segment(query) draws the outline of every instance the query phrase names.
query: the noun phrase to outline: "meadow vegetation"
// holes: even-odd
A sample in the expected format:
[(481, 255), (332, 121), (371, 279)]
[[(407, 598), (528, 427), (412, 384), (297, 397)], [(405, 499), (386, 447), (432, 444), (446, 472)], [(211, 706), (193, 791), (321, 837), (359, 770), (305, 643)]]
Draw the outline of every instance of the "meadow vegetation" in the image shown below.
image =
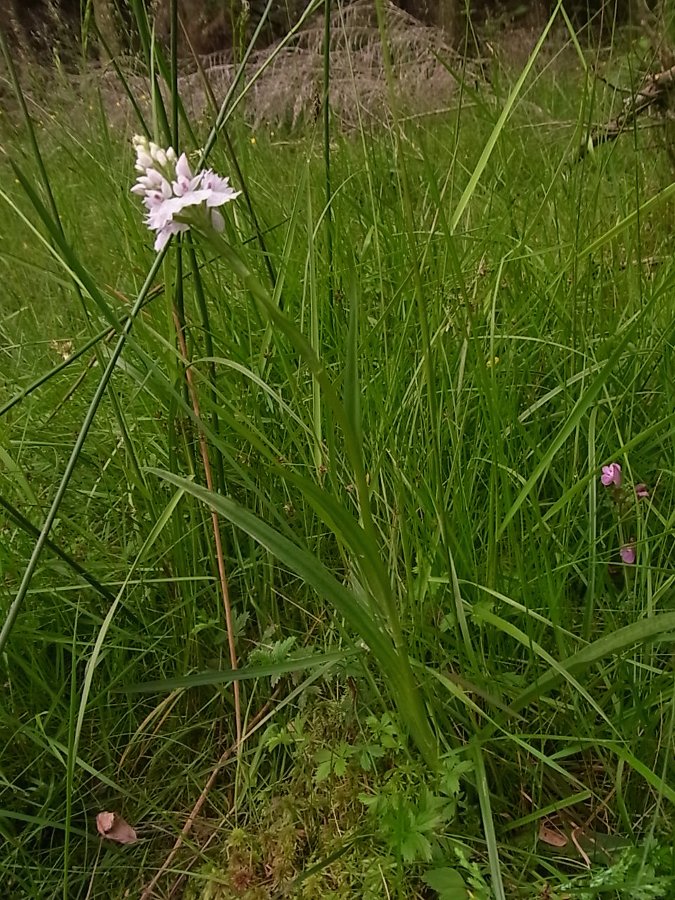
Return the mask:
[[(393, 103), (390, 120), (342, 132), (323, 113), (292, 130), (252, 129), (229, 99), (202, 122), (181, 116), (174, 57), (153, 44), (146, 29), (147, 70), (166, 85), (148, 119), (112, 126), (100, 96), (26, 90), (7, 103), (0, 118), (2, 314), (0, 325), (0, 525), (1, 529), (0, 880), (6, 897), (350, 898), (668, 898), (675, 895), (673, 844), (675, 689), (672, 646), (675, 633), (675, 266), (672, 249), (675, 185), (662, 127), (632, 133), (576, 159), (589, 125), (608, 115), (618, 97), (591, 64), (627, 84), (635, 62), (630, 45), (594, 55), (564, 32), (565, 59), (532, 57), (521, 73), (494, 59), (486, 83), (460, 83), (452, 109), (419, 118)], [(223, 236), (192, 230), (157, 256), (131, 185), (135, 177), (131, 134), (143, 133), (214, 168), (245, 193), (226, 207)], [(137, 841), (123, 846), (98, 837), (95, 816), (105, 810), (122, 816), (137, 830)], [(183, 829), (180, 848), (159, 871)]]

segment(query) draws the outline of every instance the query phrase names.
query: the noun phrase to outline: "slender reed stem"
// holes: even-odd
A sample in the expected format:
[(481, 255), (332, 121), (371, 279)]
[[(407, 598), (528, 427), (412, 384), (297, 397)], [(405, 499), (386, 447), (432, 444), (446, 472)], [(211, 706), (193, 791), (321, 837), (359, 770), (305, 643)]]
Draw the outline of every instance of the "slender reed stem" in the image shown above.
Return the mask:
[[(150, 900), (157, 884), (172, 863), (186, 838), (190, 833), (199, 814), (224, 765), (239, 749), (242, 739), (238, 738), (235, 743), (227, 747), (218, 760), (211, 773), (195, 805), (189, 815), (172, 849), (158, 870), (143, 891), (140, 900)], [(244, 737), (249, 737), (269, 712), (274, 701), (280, 692), (280, 685), (267, 702), (249, 722)]]
[[(212, 410), (211, 422), (214, 433), (220, 436), (220, 419), (218, 413), (218, 396), (216, 388), (216, 365), (214, 360), (215, 352), (209, 313), (192, 237), (188, 232), (187, 239), (188, 255), (192, 272), (194, 278), (195, 294), (200, 317), (206, 355), (211, 360), (208, 364), (207, 370), (211, 396)], [(217, 446), (213, 446), (215, 457), (215, 478), (218, 491), (224, 492), (225, 481), (222, 450)]]
[[(246, 177), (240, 165), (236, 151), (227, 127), (223, 126), (221, 133), (225, 142), (228, 155), (234, 167), (237, 183), (241, 188), (242, 192), (266, 266), (272, 288), (274, 289), (276, 282), (276, 274), (271, 256), (267, 249), (263, 231), (253, 205)], [(215, 116), (219, 115), (219, 107), (208, 77), (191, 41), (189, 33), (181, 19), (181, 25), (185, 39), (189, 47), (207, 97), (210, 106)]]
[(331, 28), (331, 0), (324, 0), (324, 32), (323, 65), (324, 92), (322, 108), (323, 112), (324, 166), (325, 173), (326, 235), (328, 263), (328, 290), (329, 306), (332, 311), (333, 304), (334, 276), (333, 253), (333, 228), (330, 137), (330, 60)]
[[(79, 563), (49, 538), (45, 542), (46, 547), (88, 583), (93, 589), (108, 601), (113, 602), (116, 596), (92, 575)], [(32, 523), (4, 497), (0, 496), (0, 505), (22, 530), (33, 537), (39, 537), (40, 530)]]
[[(234, 635), (234, 629), (228, 582), (224, 559), (219, 516), (213, 509), (211, 513), (219, 578), (226, 622), (231, 668), (236, 671), (238, 664)], [(174, 322), (178, 341), (185, 367), (185, 375), (195, 417), (201, 424), (201, 415), (198, 396), (193, 376), (193, 372), (189, 358), (184, 334), (178, 314), (174, 310)], [(199, 443), (207, 488), (213, 492), (214, 487), (206, 437), (200, 424), (199, 429)], [(242, 736), (240, 690), (239, 681), (233, 681), (237, 746), (241, 743)]]

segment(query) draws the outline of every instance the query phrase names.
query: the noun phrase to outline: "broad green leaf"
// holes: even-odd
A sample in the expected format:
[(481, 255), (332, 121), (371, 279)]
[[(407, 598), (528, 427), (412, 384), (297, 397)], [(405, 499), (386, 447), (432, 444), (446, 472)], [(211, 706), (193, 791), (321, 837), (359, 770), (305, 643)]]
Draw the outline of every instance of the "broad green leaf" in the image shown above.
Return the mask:
[(422, 875), (422, 880), (438, 894), (439, 900), (469, 900), (469, 895), (464, 880), (459, 872), (455, 869), (446, 867), (429, 870)]
[(337, 611), (363, 639), (377, 657), (380, 664), (397, 672), (397, 655), (390, 637), (380, 629), (374, 618), (352, 592), (337, 581), (317, 558), (282, 535), (258, 517), (231, 500), (170, 472), (156, 469), (148, 469), (154, 474), (202, 501), (263, 546), (274, 556), (298, 575), (322, 597), (331, 602)]

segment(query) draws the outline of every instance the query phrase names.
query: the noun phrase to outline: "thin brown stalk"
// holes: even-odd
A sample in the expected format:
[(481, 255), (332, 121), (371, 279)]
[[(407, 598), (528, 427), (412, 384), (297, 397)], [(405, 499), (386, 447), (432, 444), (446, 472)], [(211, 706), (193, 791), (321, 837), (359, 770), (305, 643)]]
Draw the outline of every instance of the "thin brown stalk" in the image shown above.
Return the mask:
[[(193, 373), (188, 356), (184, 333), (175, 307), (173, 313), (175, 327), (180, 350), (185, 366), (185, 375), (192, 406), (199, 428), (199, 443), (207, 488), (213, 492), (214, 487), (206, 437), (201, 426), (201, 415), (197, 391), (194, 382)], [(227, 575), (225, 566), (218, 512), (212, 511), (211, 515), (213, 527), (216, 556), (225, 616), (231, 667), (236, 671), (238, 664), (234, 636), (233, 620)], [(240, 693), (239, 681), (233, 681), (236, 730), (236, 741), (237, 745), (242, 741), (242, 731)]]
[(229, 759), (238, 751), (242, 740), (246, 739), (256, 728), (260, 722), (268, 713), (280, 690), (279, 686), (271, 697), (249, 722), (244, 736), (228, 747), (222, 754), (211, 772), (207, 781), (195, 805), (191, 811), (173, 847), (164, 861), (149, 883), (144, 889), (139, 900), (151, 900), (154, 889), (172, 863), (192, 829), (196, 820), (202, 809), (215, 783), (220, 772)]

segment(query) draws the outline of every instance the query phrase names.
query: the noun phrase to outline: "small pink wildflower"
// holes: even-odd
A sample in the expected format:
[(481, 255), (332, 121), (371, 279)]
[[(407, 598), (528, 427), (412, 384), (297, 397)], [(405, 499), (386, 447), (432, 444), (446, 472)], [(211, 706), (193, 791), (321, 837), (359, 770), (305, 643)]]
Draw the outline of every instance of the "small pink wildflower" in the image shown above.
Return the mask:
[(619, 463), (611, 463), (610, 465), (602, 467), (601, 481), (604, 486), (608, 487), (611, 485), (615, 485), (616, 487), (620, 487), (622, 482), (621, 467)]
[(636, 497), (638, 500), (645, 499), (649, 498), (650, 494), (646, 484), (642, 483), (638, 483), (634, 488)]
[(218, 232), (224, 229), (224, 218), (217, 208), (235, 199), (240, 193), (229, 185), (229, 180), (218, 175), (209, 169), (193, 174), (185, 154), (178, 157), (172, 147), (164, 150), (141, 136), (135, 136), (134, 142), (137, 158), (135, 169), (139, 174), (136, 184), (131, 188), (132, 192), (141, 196), (147, 211), (145, 221), (149, 229), (156, 233), (155, 250), (161, 251), (172, 235), (188, 231), (191, 224), (208, 225)]
[(620, 551), (620, 555), (623, 562), (628, 565), (632, 565), (635, 564), (636, 558), (636, 552), (634, 544), (626, 544), (621, 547)]

